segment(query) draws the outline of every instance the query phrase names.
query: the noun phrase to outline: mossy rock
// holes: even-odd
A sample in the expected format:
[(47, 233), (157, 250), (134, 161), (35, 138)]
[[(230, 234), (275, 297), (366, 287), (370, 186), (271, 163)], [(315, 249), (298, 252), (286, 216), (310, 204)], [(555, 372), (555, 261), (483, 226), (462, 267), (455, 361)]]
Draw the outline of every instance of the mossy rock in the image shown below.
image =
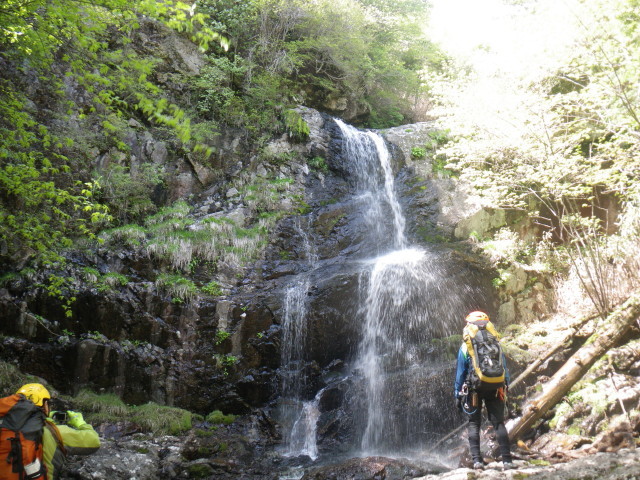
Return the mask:
[(197, 463), (188, 466), (187, 468), (188, 478), (198, 479), (203, 478), (208, 478), (213, 474), (213, 470), (211, 466), (207, 464), (203, 463)]
[(341, 208), (337, 208), (320, 214), (314, 226), (316, 232), (322, 236), (326, 237), (330, 234), (333, 229), (346, 215), (345, 211)]

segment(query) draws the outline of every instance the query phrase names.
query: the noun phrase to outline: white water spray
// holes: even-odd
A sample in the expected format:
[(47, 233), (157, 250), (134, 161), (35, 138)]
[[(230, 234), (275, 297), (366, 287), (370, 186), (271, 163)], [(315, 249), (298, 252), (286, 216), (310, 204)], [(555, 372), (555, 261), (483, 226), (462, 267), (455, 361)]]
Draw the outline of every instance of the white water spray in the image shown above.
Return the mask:
[(305, 350), (307, 331), (307, 295), (311, 285), (309, 275), (316, 268), (318, 259), (306, 230), (302, 228), (298, 219), (295, 228), (301, 239), (309, 270), (297, 276), (286, 291), (284, 302), (282, 356), (282, 365), (284, 366), (282, 392), (283, 398), (281, 407), (283, 422), (291, 427), (284, 430), (286, 447), (285, 456), (293, 456), (306, 455), (313, 459), (317, 459), (318, 453), (316, 442), (316, 425), (319, 414), (317, 398), (312, 401), (306, 401), (302, 400), (305, 379), (300, 370), (300, 365)]
[[(390, 155), (382, 137), (372, 132), (362, 132), (336, 118), (336, 121), (343, 134), (344, 150), (353, 166), (353, 171), (357, 189), (365, 208), (364, 214), (367, 222), (377, 238), (373, 241), (384, 240), (385, 245), (389, 234), (394, 239), (393, 246), (397, 248), (404, 248), (407, 244), (405, 233), (405, 220), (394, 190), (394, 180), (390, 160)], [(392, 231), (385, 229), (389, 212), (393, 221)]]
[(359, 195), (368, 201), (365, 217), (372, 233), (368, 240), (378, 256), (371, 260), (360, 276), (360, 312), (364, 320), (362, 336), (358, 351), (356, 366), (364, 379), (365, 407), (361, 445), (362, 453), (368, 455), (386, 454), (394, 455), (419, 442), (430, 419), (426, 418), (428, 402), (423, 397), (435, 380), (426, 378), (437, 370), (424, 359), (434, 337), (452, 334), (451, 312), (455, 312), (466, 286), (452, 284), (445, 264), (436, 254), (417, 247), (410, 247), (405, 234), (406, 221), (396, 194), (389, 152), (383, 139), (373, 132), (362, 132), (337, 120), (343, 134), (344, 152), (352, 164)]
[[(345, 210), (353, 224), (358, 246), (353, 251), (358, 258), (340, 259), (349, 264), (348, 271), (358, 271), (359, 289), (353, 299), (353, 308), (343, 306), (346, 315), (357, 316), (351, 323), (362, 326), (352, 365), (354, 371), (345, 390), (354, 395), (341, 408), (351, 413), (349, 428), (359, 440), (360, 454), (393, 456), (419, 450), (433, 440), (433, 432), (442, 431), (445, 420), (454, 415), (442, 410), (442, 404), (450, 398), (451, 374), (441, 375), (451, 364), (451, 360), (441, 357), (433, 342), (459, 331), (459, 314), (472, 302), (477, 302), (478, 291), (471, 286), (470, 271), (437, 252), (409, 245), (405, 231), (406, 221), (396, 194), (390, 156), (383, 139), (373, 132), (363, 132), (336, 120), (342, 132), (343, 156), (348, 165), (349, 181), (354, 188), (352, 196), (345, 199)], [(309, 261), (309, 270), (297, 276), (287, 289), (284, 302), (282, 356), (283, 389), (281, 407), (286, 456), (307, 455), (315, 460), (319, 451), (316, 437), (322, 391), (317, 392), (308, 384), (304, 370), (309, 347), (308, 300), (313, 278), (320, 274), (321, 263), (316, 258), (303, 228), (298, 223), (297, 227)]]

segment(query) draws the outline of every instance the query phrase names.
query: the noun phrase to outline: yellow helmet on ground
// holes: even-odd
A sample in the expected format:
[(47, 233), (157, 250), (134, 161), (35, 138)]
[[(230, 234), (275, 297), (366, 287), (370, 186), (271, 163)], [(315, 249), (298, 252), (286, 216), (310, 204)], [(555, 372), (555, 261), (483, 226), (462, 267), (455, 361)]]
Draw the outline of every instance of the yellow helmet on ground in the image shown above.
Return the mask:
[(43, 406), (45, 400), (49, 400), (51, 396), (49, 392), (43, 385), (36, 383), (33, 383), (24, 385), (15, 393), (24, 395), (28, 399), (38, 406)]
[(470, 322), (485, 321), (487, 322), (490, 321), (489, 316), (485, 313), (481, 311), (474, 311), (470, 313), (469, 313), (466, 318), (466, 322)]

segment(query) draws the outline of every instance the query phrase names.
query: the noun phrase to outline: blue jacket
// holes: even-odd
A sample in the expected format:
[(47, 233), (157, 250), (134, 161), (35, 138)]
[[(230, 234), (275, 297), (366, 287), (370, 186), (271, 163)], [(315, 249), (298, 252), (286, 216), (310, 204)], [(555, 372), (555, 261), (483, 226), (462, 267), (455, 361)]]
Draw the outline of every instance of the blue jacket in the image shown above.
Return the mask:
[[(458, 352), (457, 361), (457, 367), (454, 388), (454, 397), (462, 388), (462, 386), (466, 380), (470, 364), (470, 354), (469, 356), (466, 343), (463, 342)], [(510, 374), (507, 365), (506, 358), (503, 352), (503, 363), (505, 370), (505, 383), (508, 387), (510, 383)]]

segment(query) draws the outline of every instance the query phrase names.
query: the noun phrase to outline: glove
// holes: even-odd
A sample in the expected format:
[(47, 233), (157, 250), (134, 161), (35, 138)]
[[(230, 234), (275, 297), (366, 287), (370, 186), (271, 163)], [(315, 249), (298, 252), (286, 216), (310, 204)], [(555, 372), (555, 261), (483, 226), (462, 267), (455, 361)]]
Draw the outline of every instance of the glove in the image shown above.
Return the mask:
[(504, 402), (506, 399), (506, 395), (507, 389), (506, 387), (502, 387), (498, 389), (496, 393), (497, 398), (502, 402)]
[(67, 411), (67, 419), (68, 417), (67, 424), (70, 426), (74, 428), (79, 429), (81, 426), (86, 425), (86, 421), (83, 419), (83, 415), (79, 412), (69, 411)]
[(53, 423), (57, 425), (66, 423), (67, 416), (67, 412), (55, 411), (50, 411), (48, 417), (49, 420)]

